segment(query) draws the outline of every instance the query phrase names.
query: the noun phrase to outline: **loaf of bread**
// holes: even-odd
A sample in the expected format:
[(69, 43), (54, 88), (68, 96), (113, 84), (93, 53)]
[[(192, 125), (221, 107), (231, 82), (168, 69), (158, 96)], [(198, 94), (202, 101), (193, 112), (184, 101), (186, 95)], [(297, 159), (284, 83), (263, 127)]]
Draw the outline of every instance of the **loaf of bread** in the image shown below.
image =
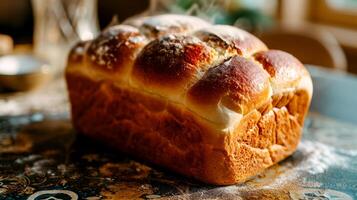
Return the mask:
[(175, 15), (161, 15), (150, 17), (143, 17), (127, 20), (123, 24), (110, 27), (103, 31), (95, 40), (78, 43), (70, 53), (66, 70), (66, 78), (71, 105), (73, 125), (78, 132), (105, 143), (123, 152), (151, 163), (210, 184), (226, 185), (245, 181), (292, 154), (296, 149), (300, 139), (302, 128), (312, 95), (312, 82), (309, 74), (302, 64), (290, 54), (277, 50), (269, 50), (264, 43), (252, 35), (235, 27), (223, 25), (213, 25), (195, 17)]

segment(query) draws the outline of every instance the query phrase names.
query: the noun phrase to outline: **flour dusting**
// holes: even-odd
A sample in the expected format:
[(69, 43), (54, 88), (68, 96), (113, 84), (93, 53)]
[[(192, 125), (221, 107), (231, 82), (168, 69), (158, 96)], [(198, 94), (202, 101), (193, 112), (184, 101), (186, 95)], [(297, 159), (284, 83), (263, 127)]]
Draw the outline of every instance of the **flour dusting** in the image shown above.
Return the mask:
[[(323, 173), (331, 167), (347, 168), (350, 158), (339, 153), (335, 147), (329, 146), (322, 143), (304, 140), (300, 144), (296, 153), (290, 158), (280, 164), (269, 169), (264, 172), (265, 178), (258, 180), (252, 180), (257, 181), (267, 185), (262, 186), (268, 188), (280, 188), (284, 185), (293, 182), (300, 181), (301, 182), (300, 178), (304, 175), (308, 174), (310, 175), (314, 175)], [(280, 175), (276, 176), (276, 170), (278, 170)], [(315, 183), (311, 185), (318, 185), (320, 183)], [(310, 185), (312, 183), (303, 183)], [(272, 173), (275, 175), (268, 175)]]
[(337, 153), (337, 149), (333, 147), (317, 142), (307, 141), (303, 141), (297, 149), (303, 153), (305, 159), (298, 165), (296, 166), (296, 170), (309, 172), (311, 174), (315, 174), (322, 173), (326, 170), (331, 166), (337, 166), (345, 168), (347, 167), (349, 158)]
[[(205, 199), (206, 197), (210, 197), (210, 199), (249, 199), (256, 196), (263, 195), (268, 195), (268, 197), (281, 196), (279, 197), (290, 198), (292, 193), (295, 195), (307, 190), (303, 188), (317, 188), (321, 187), (322, 182), (308, 180), (305, 178), (314, 175), (323, 174), (332, 167), (337, 167), (341, 169), (348, 168), (352, 158), (348, 155), (355, 155), (357, 151), (351, 150), (347, 151), (338, 149), (319, 142), (304, 140), (300, 143), (297, 151), (292, 156), (276, 165), (273, 166), (255, 178), (245, 183), (239, 185), (220, 187), (188, 194), (184, 194), (170, 199)], [(320, 192), (318, 188), (315, 192)]]

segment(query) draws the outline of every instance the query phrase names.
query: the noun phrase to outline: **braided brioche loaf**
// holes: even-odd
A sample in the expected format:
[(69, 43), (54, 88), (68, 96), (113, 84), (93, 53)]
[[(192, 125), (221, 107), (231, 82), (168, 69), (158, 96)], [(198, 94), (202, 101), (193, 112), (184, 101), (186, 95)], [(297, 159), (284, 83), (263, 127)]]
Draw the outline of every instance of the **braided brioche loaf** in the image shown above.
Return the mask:
[(249, 33), (231, 26), (213, 25), (194, 17), (175, 15), (160, 15), (129, 20), (120, 25), (110, 27), (94, 40), (77, 44), (70, 53), (66, 70), (66, 77), (71, 105), (73, 124), (78, 131), (93, 138), (100, 140), (124, 152), (185, 175), (213, 184), (231, 184), (244, 181), (293, 153), (300, 139), (304, 118), (309, 106), (312, 94), (312, 84), (309, 74), (301, 63), (288, 53), (276, 50), (268, 50), (264, 43)]

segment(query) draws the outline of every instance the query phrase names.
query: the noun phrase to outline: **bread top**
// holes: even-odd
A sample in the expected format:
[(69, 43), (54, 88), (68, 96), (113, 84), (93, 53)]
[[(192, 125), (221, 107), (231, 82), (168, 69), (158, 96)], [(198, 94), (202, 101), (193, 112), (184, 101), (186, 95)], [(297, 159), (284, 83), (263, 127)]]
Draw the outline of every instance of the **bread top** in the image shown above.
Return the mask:
[(263, 42), (246, 31), (228, 25), (212, 25), (196, 17), (168, 14), (149, 17), (141, 17), (128, 20), (122, 24), (110, 27), (103, 31), (96, 39), (79, 43), (70, 51), (66, 73), (79, 73), (97, 81), (106, 80), (120, 86), (157, 96), (164, 101), (182, 105), (203, 119), (208, 121), (223, 132), (230, 132), (239, 122), (244, 115), (271, 102), (272, 96), (304, 89), (311, 99), (312, 93), (312, 85), (310, 75), (301, 63), (293, 56), (285, 52), (277, 50), (269, 50)]

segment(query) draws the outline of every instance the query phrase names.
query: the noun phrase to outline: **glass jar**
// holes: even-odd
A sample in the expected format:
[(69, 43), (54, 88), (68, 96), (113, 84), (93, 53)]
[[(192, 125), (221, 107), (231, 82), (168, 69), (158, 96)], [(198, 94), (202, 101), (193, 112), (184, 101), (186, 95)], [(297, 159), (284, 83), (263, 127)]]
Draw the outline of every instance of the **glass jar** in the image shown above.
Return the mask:
[(76, 42), (83, 40), (89, 40), (94, 38), (98, 34), (99, 30), (97, 15), (97, 0), (32, 0), (32, 4), (34, 12), (35, 23), (34, 34), (34, 51), (35, 55), (43, 59), (47, 60), (52, 67), (54, 72), (57, 73), (62, 72), (65, 66), (69, 50)]

